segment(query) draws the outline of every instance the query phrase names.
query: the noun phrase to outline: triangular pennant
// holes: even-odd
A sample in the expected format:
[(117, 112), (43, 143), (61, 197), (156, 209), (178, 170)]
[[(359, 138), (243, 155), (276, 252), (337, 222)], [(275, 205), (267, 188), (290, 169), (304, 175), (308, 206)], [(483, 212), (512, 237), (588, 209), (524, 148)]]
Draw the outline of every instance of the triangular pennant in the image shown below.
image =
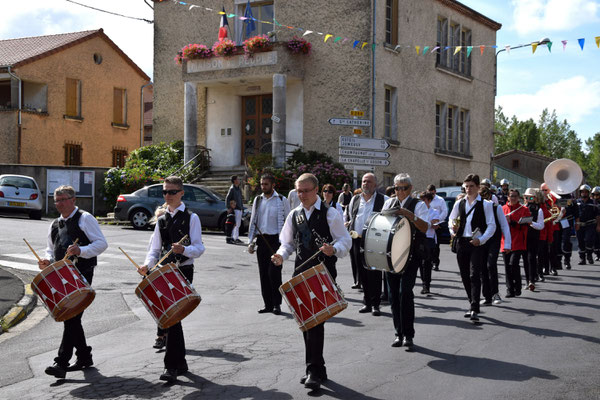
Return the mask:
[(307, 30), (307, 32), (306, 30), (302, 36), (306, 36), (312, 33), (313, 33), (313, 31)]
[(274, 17), (273, 20), (273, 24), (278, 26), (282, 26)]
[(228, 14), (227, 16), (228, 18), (232, 18), (236, 17), (236, 14)]
[(439, 48), (440, 50), (440, 46), (435, 46), (431, 51), (431, 53), (433, 53), (437, 51)]
[(368, 43), (367, 42), (363, 42), (362, 47), (361, 45), (361, 49), (365, 49), (364, 48)]
[(450, 46), (446, 46), (443, 50), (444, 51), (448, 51), (446, 50), (450, 49)]
[(423, 49), (423, 53), (421, 54), (425, 55), (429, 49), (429, 46), (425, 46)]
[(227, 14), (223, 11), (219, 11), (218, 14), (222, 15), (226, 15)]
[(349, 40), (349, 39), (345, 37), (342, 42), (342, 44), (343, 44)]
[(189, 10), (190, 10), (196, 7), (200, 8), (200, 6), (194, 5), (190, 5)]
[(462, 47), (463, 46), (456, 46), (455, 50), (453, 54), (454, 55), (455, 55), (461, 51)]
[(353, 44), (353, 48), (357, 48), (356, 47), (360, 42), (359, 40), (355, 40)]
[(332, 37), (334, 36), (330, 34), (326, 34), (324, 40), (324, 42), (328, 42), (326, 41), (331, 37)]
[(473, 46), (467, 46), (467, 58), (470, 57), (471, 51), (472, 53)]
[(584, 38), (580, 38), (579, 40), (578, 38), (578, 42), (581, 48), (582, 51), (584, 47), (585, 40)]
[(562, 40), (561, 42), (563, 45), (563, 51), (565, 51), (567, 43), (567, 40)]
[(598, 37), (595, 37), (595, 42), (598, 48), (600, 48), (600, 36), (596, 36)]
[(480, 48), (480, 53), (482, 56), (485, 48), (485, 45), (481, 45), (479, 46)]
[(551, 48), (553, 43), (550, 41), (547, 43), (547, 45), (549, 52), (551, 52)]
[(396, 45), (394, 49), (394, 51), (399, 51), (401, 49), (401, 45)]
[(538, 42), (533, 42), (531, 43), (532, 49), (532, 54), (534, 54), (537, 48), (538, 44)]
[(417, 55), (419, 55), (420, 51), (420, 46), (415, 46)]
[(336, 43), (342, 39), (341, 37), (337, 37), (334, 39), (334, 43)]

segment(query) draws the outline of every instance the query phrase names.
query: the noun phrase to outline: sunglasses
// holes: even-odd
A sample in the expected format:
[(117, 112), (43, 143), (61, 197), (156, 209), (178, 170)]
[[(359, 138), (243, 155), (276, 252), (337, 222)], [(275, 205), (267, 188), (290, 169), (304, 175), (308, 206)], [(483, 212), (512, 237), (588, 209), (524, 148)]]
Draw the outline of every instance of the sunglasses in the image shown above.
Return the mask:
[(405, 191), (409, 189), (411, 187), (409, 186), (396, 186), (393, 188), (397, 191)]
[(530, 200), (535, 200), (535, 197), (531, 196), (527, 196), (529, 197), (526, 197), (526, 199), (532, 201)]
[(163, 195), (175, 195), (183, 190), (179, 189), (173, 189), (171, 190), (164, 190), (162, 191)]
[(330, 193), (334, 194), (336, 192), (333, 190), (323, 190), (323, 193)]

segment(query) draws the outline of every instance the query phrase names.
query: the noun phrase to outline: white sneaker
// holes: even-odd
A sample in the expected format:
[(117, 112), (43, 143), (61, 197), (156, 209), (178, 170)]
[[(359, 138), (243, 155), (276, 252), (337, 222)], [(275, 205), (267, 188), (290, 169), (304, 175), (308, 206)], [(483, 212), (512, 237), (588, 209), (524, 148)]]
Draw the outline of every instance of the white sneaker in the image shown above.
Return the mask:
[(501, 304), (502, 302), (502, 301), (498, 293), (497, 293), (493, 295), (492, 299), (492, 303), (495, 305)]

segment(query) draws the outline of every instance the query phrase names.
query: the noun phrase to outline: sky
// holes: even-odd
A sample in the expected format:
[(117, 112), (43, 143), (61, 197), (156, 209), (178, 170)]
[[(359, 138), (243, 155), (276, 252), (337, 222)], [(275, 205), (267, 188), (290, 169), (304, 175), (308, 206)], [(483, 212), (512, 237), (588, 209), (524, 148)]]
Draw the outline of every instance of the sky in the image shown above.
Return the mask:
[[(461, 0), (463, 4), (502, 24), (501, 30), (497, 32), (498, 51), (508, 45), (514, 47), (547, 38), (553, 42), (551, 53), (546, 46), (540, 46), (533, 55), (531, 46), (498, 53), (498, 87), (496, 105), (502, 107), (507, 116), (515, 115), (520, 120), (533, 119), (537, 121), (543, 109), (555, 110), (560, 120), (566, 119), (582, 141), (600, 131), (600, 78), (597, 72), (600, 66), (600, 52), (593, 39), (600, 34), (600, 0)], [(153, 31), (152, 24), (142, 21), (132, 20), (95, 11), (64, 0), (26, 0), (19, 2), (11, 2), (4, 7), (0, 35), (2, 39), (53, 34), (103, 28), (106, 34), (139, 66), (152, 77)], [(153, 20), (153, 13), (143, 0), (76, 0), (80, 3), (129, 16)], [(583, 52), (578, 43), (578, 38), (586, 38)], [(487, 44), (478, 42), (474, 37), (472, 45)], [(564, 50), (561, 40), (568, 40)]]

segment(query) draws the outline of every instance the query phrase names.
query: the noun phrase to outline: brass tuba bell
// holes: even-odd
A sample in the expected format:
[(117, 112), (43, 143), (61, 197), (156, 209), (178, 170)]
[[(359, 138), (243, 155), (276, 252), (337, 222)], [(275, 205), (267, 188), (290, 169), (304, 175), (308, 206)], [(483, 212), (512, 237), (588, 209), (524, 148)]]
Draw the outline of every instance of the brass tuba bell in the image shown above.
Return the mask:
[(580, 184), (583, 178), (583, 174), (581, 169), (577, 163), (569, 159), (563, 158), (551, 162), (546, 168), (544, 172), (544, 178), (545, 182), (552, 191), (558, 194), (570, 194), (576, 190)]

